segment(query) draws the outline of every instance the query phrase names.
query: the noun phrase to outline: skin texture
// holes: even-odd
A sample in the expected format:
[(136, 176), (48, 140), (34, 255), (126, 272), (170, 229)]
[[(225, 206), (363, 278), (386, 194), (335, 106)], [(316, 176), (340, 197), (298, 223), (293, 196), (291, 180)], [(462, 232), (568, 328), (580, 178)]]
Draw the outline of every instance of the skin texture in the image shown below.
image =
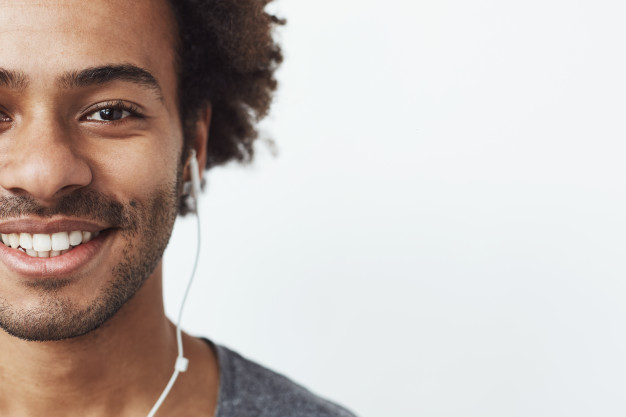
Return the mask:
[[(43, 282), (15, 273), (0, 258), (0, 324), (21, 338), (0, 331), (0, 386), (0, 416), (145, 416), (171, 376), (176, 350), (174, 327), (164, 315), (161, 290), (161, 258), (175, 219), (180, 180), (189, 177), (188, 166), (180, 166), (183, 141), (177, 106), (177, 82), (174, 64), (174, 23), (166, 1), (149, 0), (93, 2), (48, 0), (44, 1), (0, 1), (0, 67), (22, 75), (20, 85), (0, 87), (0, 232), (5, 221), (22, 217), (37, 222), (65, 219), (88, 220), (111, 230), (96, 254), (82, 267), (67, 276), (55, 276)], [(215, 409), (218, 385), (218, 371), (213, 351), (201, 341), (185, 336), (184, 342), (191, 369), (180, 377), (158, 415), (211, 416)], [(131, 65), (149, 71), (160, 87), (158, 93), (154, 88), (120, 79), (96, 85), (78, 86), (62, 82), (66, 75), (102, 65)], [(120, 102), (139, 108), (143, 118), (126, 114), (116, 123), (98, 120), (98, 104)], [(206, 164), (206, 139), (210, 121), (210, 109), (204, 109), (191, 136), (202, 166)], [(120, 209), (109, 217), (113, 206)], [(30, 342), (23, 338), (49, 341)]]

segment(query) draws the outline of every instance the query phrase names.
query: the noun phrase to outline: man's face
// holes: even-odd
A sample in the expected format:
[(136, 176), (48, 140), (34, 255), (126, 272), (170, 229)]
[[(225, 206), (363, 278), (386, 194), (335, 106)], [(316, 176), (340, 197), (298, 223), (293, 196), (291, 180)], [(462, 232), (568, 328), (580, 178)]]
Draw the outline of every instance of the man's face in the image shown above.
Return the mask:
[(37, 340), (61, 339), (83, 334), (95, 328), (112, 315), (130, 298), (158, 264), (170, 234), (176, 214), (178, 186), (180, 182), (182, 137), (176, 103), (176, 79), (174, 63), (172, 18), (165, 1), (135, 0), (109, 0), (101, 2), (87, 2), (80, 0), (40, 0), (24, 1), (0, 0), (0, 189), (0, 230), (7, 245), (0, 244), (0, 326), (18, 337)]

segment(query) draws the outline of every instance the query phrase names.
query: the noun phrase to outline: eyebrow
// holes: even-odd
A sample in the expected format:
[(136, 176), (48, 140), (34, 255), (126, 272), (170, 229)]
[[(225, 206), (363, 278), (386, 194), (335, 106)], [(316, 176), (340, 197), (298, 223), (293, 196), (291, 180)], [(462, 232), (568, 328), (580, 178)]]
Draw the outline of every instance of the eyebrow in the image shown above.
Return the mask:
[(60, 76), (57, 81), (60, 86), (67, 89), (76, 88), (81, 88), (105, 84), (117, 81), (130, 82), (154, 91), (159, 99), (162, 100), (162, 90), (157, 80), (151, 73), (144, 69), (131, 64), (124, 64), (120, 65), (107, 65), (87, 68), (79, 71), (73, 71)]
[(28, 84), (28, 78), (23, 72), (16, 71), (0, 68), (0, 87), (3, 87), (15, 90), (21, 90), (25, 89)]
[[(162, 102), (163, 99), (161, 86), (153, 75), (147, 70), (131, 64), (117, 64), (115, 65), (107, 65), (92, 67), (77, 71), (71, 71), (60, 76), (57, 80), (57, 84), (61, 87), (66, 89), (87, 87), (107, 84), (116, 81), (120, 81), (132, 83), (152, 90)], [(28, 87), (30, 80), (27, 74), (23, 72), (2, 68), (0, 68), (0, 87), (21, 91)]]

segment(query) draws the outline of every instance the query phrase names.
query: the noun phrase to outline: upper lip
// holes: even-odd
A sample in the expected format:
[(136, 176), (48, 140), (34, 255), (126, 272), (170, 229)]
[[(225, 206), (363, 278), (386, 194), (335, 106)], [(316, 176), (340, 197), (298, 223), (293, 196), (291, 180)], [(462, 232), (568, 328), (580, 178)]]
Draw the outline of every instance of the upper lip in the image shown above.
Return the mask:
[(78, 230), (94, 233), (101, 231), (111, 226), (99, 224), (93, 221), (81, 219), (55, 219), (51, 220), (31, 217), (0, 222), (0, 233), (5, 234), (17, 233), (48, 234)]

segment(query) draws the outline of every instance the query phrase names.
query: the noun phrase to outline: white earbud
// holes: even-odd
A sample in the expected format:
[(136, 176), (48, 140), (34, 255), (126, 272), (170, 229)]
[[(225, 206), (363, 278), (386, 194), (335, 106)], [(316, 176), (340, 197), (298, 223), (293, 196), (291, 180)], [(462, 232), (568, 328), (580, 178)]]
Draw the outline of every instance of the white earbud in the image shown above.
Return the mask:
[(199, 173), (199, 166), (197, 158), (195, 149), (192, 149), (191, 152), (190, 161), (191, 181), (192, 185), (191, 194), (195, 200), (196, 210), (197, 212), (197, 205), (201, 190), (201, 183)]
[(200, 171), (198, 161), (196, 156), (196, 152), (193, 148), (190, 152), (189, 167), (190, 171), (191, 181), (185, 182), (183, 190), (184, 195), (186, 195), (185, 203), (190, 212), (197, 214), (198, 210), (199, 197), (201, 192), (202, 184), (199, 173)]

